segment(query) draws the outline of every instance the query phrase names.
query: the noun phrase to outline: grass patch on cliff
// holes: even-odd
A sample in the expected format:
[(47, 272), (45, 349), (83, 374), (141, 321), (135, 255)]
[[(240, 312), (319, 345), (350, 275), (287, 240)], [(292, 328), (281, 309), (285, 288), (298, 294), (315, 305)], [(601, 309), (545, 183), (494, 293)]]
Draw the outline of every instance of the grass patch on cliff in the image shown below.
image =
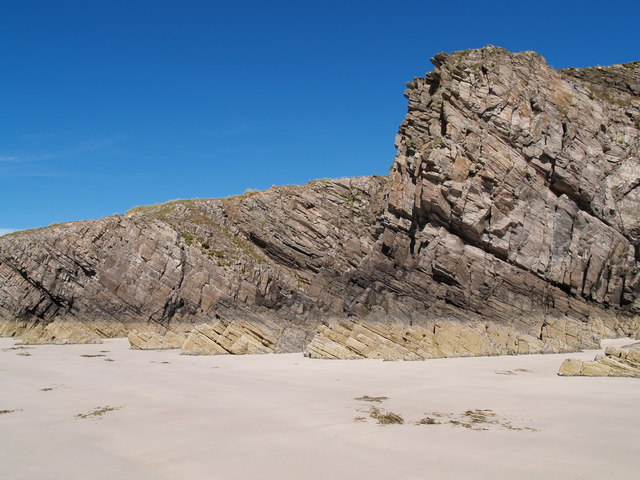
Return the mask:
[(440, 137), (435, 137), (434, 141), (433, 139), (432, 147), (435, 148), (444, 148), (447, 146), (444, 144), (444, 140)]
[(207, 226), (219, 231), (224, 231), (223, 227), (212, 219), (208, 217), (203, 214), (192, 205), (188, 205), (187, 208), (189, 212), (184, 218), (187, 221), (200, 226)]
[(160, 212), (166, 209), (171, 209), (178, 201), (172, 201), (168, 202), (160, 203), (148, 205), (136, 206), (126, 211), (126, 215), (128, 216), (141, 214), (153, 212), (155, 217)]
[(148, 205), (135, 206), (126, 212), (126, 216), (130, 216), (142, 214), (149, 214), (151, 217), (160, 219), (165, 221), (167, 215), (175, 210), (179, 206), (183, 206), (189, 209), (198, 202), (207, 201), (203, 199), (190, 199), (186, 200), (180, 199)]
[(151, 204), (153, 205), (149, 205), (135, 206), (125, 212), (127, 216), (131, 215), (135, 215), (147, 212), (160, 205), (161, 204)]
[(338, 194), (341, 199), (352, 209), (357, 209), (356, 204), (357, 199), (358, 201), (358, 196), (352, 193), (348, 194)]
[(627, 107), (631, 105), (634, 101), (639, 103), (640, 97), (636, 96), (630, 96), (626, 98), (622, 99), (615, 98), (613, 97), (605, 91), (589, 85), (586, 86), (589, 90), (589, 98), (592, 100), (598, 99), (598, 100), (617, 105), (621, 107)]
[(184, 239), (186, 244), (190, 247), (197, 239), (201, 244), (204, 240), (199, 237), (197, 237), (192, 234), (188, 232), (181, 231), (180, 233), (179, 231), (179, 236)]
[(44, 231), (49, 229), (58, 228), (69, 228), (72, 224), (77, 222), (54, 222), (47, 226), (29, 229), (19, 230), (9, 233), (2, 235), (3, 238), (15, 237), (19, 236), (23, 234), (28, 234), (36, 232)]
[[(193, 232), (197, 227), (224, 235), (230, 244), (241, 250), (249, 257), (259, 263), (267, 262), (265, 258), (253, 249), (250, 245), (237, 235), (232, 233), (213, 219), (199, 207), (198, 203), (209, 202), (214, 202), (214, 216), (216, 207), (222, 209), (221, 214), (231, 214), (233, 204), (263, 192), (259, 190), (248, 189), (243, 194), (219, 199), (172, 200), (168, 202), (142, 206), (137, 206), (127, 211), (127, 216), (142, 214), (152, 218), (158, 219), (170, 225), (185, 242), (187, 246), (197, 245), (201, 247), (201, 253), (209, 257), (218, 259), (220, 266), (229, 266), (231, 263), (220, 263), (220, 260), (225, 258), (225, 253), (219, 249), (211, 248), (210, 239), (206, 240)], [(181, 211), (172, 216), (177, 207), (182, 207)], [(259, 224), (264, 227), (268, 221)]]
[[(193, 206), (188, 205), (189, 214), (185, 216), (186, 220), (197, 225), (209, 227), (216, 232), (225, 236), (228, 241), (258, 263), (262, 263), (266, 261), (264, 257), (255, 251), (240, 237), (231, 233), (221, 225), (198, 211)], [(201, 253), (212, 258), (216, 258), (220, 260), (226, 257), (225, 253), (217, 249), (211, 248), (209, 241), (205, 241), (202, 237), (196, 236), (188, 232), (180, 232), (180, 236), (184, 238), (188, 246), (196, 243), (201, 246)]]
[(236, 236), (232, 238), (233, 244), (239, 248), (247, 255), (253, 259), (258, 263), (263, 263), (267, 260), (261, 255), (256, 252), (244, 241), (240, 238)]
[(178, 199), (147, 205), (141, 205), (135, 206), (126, 211), (125, 215), (130, 216), (144, 214), (151, 214), (156, 218), (164, 216), (178, 206), (183, 206), (190, 210), (194, 215), (191, 219), (195, 223), (199, 223), (203, 222), (208, 224), (211, 220), (203, 216), (192, 207), (199, 202), (204, 202), (217, 201), (224, 202), (242, 200), (249, 198), (264, 191), (254, 189), (248, 189), (241, 194), (220, 198), (210, 198)]
[(253, 189), (250, 188), (246, 190), (241, 194), (226, 197), (221, 199), (223, 201), (241, 201), (256, 195), (262, 192), (261, 190)]

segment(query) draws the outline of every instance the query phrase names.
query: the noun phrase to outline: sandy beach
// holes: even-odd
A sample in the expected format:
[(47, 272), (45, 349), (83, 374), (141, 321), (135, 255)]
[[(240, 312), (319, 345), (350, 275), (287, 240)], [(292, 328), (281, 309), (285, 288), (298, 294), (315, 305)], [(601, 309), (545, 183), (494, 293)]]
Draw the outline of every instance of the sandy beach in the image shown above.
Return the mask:
[[(35, 479), (370, 479), (556, 479), (637, 478), (640, 466), (640, 380), (625, 378), (568, 378), (555, 375), (564, 358), (593, 359), (597, 350), (571, 354), (441, 359), (413, 362), (310, 360), (299, 354), (241, 356), (183, 356), (177, 351), (133, 351), (124, 339), (107, 340), (103, 345), (34, 346), (20, 347), (12, 339), (0, 339), (0, 479)], [(379, 424), (377, 418), (391, 412), (401, 417), (404, 424)], [(605, 345), (628, 345), (634, 340), (608, 340)]]

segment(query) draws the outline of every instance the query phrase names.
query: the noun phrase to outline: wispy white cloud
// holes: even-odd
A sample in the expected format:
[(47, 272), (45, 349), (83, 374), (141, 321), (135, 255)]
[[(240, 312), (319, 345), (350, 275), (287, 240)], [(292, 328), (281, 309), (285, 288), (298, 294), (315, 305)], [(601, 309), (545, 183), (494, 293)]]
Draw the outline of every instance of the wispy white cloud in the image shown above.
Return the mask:
[(76, 156), (82, 154), (94, 152), (106, 149), (127, 139), (126, 135), (121, 133), (117, 133), (112, 135), (100, 138), (88, 139), (80, 142), (67, 149), (59, 151), (52, 151), (26, 157), (27, 160), (32, 161), (52, 160), (57, 159)]
[(0, 237), (4, 235), (18, 231), (20, 229), (10, 228), (0, 228)]
[(106, 137), (86, 140), (81, 142), (64, 153), (67, 155), (75, 155), (77, 154), (95, 151), (102, 150), (118, 143), (125, 141), (127, 138), (125, 134), (121, 133), (117, 133)]
[[(75, 157), (105, 150), (114, 145), (127, 140), (126, 134), (120, 133), (115, 133), (115, 134), (99, 138), (87, 139), (77, 143), (65, 149), (47, 151), (39, 153), (34, 153), (26, 155), (0, 155), (0, 163), (7, 164), (5, 168), (9, 168), (9, 164), (27, 164)], [(4, 176), (19, 177), (23, 176), (38, 177), (49, 177), (68, 176), (67, 172), (17, 171), (12, 167), (14, 171), (1, 173)]]

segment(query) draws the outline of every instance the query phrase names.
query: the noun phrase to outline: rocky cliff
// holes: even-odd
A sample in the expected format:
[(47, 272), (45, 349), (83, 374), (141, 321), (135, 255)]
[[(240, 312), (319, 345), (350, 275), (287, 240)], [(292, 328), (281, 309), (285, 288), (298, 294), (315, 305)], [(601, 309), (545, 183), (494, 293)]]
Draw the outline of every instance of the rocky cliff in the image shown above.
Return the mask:
[(491, 47), (435, 56), (433, 72), (408, 84), (409, 111), (395, 140), (398, 152), (389, 176), (319, 181), (297, 187), (281, 187), (227, 199), (179, 201), (134, 209), (126, 215), (11, 234), (0, 239), (0, 334), (21, 336), (25, 342), (86, 342), (126, 334), (134, 348), (182, 348), (187, 353), (253, 353), (301, 351), (312, 357), (416, 359), (440, 356), (569, 351), (597, 344), (598, 338), (640, 332), (640, 247), (640, 156), (640, 63), (554, 71), (534, 52), (513, 53)]
[[(377, 217), (382, 208), (386, 178), (368, 177), (329, 181), (319, 180), (303, 186), (274, 188), (265, 192), (251, 193), (227, 199), (179, 201), (134, 209), (125, 216), (116, 215), (99, 220), (65, 224), (2, 237), (0, 246), (0, 312), (3, 334), (18, 335), (28, 342), (88, 341), (106, 337), (129, 335), (133, 346), (140, 348), (177, 347), (190, 335), (190, 343), (212, 343), (210, 326), (215, 324), (217, 333), (231, 342), (226, 349), (235, 352), (258, 344), (268, 351), (302, 351), (321, 318), (343, 314), (345, 301), (356, 294), (347, 277), (373, 249)], [(210, 346), (212, 352), (224, 347), (218, 343)]]

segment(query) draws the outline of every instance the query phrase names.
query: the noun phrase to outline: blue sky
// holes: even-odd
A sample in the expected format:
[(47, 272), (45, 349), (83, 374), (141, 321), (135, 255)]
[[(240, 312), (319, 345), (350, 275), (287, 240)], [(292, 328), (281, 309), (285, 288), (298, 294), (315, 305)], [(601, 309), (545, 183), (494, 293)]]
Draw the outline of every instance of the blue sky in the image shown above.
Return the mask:
[(554, 67), (602, 65), (640, 60), (639, 7), (637, 2), (471, 2), (325, 1), (321, 2), (245, 1), (19, 1), (5, 0), (0, 7), (0, 235), (8, 230), (28, 228), (125, 212), (129, 207), (181, 198), (222, 197), (277, 185), (303, 183), (310, 179), (387, 173), (394, 156), (393, 139), (407, 108), (403, 93), (406, 82), (431, 70), (428, 59), (439, 52), (498, 45), (515, 51), (536, 50)]

